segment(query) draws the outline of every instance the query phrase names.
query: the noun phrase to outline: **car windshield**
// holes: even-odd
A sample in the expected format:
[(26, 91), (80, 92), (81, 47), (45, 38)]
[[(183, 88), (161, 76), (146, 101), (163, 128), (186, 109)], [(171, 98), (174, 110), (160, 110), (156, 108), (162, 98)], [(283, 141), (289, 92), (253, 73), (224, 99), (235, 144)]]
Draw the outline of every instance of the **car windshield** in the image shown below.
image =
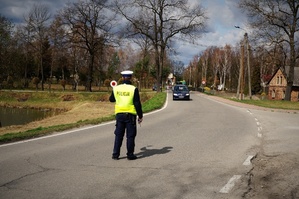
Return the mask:
[(185, 86), (177, 86), (173, 89), (176, 91), (188, 91), (187, 87)]

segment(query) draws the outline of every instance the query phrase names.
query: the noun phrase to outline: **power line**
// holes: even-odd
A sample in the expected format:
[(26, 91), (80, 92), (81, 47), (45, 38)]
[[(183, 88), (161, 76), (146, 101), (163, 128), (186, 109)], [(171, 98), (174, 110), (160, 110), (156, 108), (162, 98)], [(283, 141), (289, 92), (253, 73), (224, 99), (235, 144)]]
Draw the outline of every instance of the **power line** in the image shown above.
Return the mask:
[(194, 41), (191, 41), (182, 37), (174, 36), (173, 38), (177, 40), (182, 41), (195, 46), (209, 47), (209, 46), (199, 43), (198, 42), (193, 40)]

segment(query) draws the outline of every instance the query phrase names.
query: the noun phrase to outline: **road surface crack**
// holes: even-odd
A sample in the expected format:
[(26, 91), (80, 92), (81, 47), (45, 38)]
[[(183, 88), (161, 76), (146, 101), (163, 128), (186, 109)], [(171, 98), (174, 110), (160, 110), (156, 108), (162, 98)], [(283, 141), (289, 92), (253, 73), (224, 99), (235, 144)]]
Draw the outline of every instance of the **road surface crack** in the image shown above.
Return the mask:
[(4, 183), (5, 184), (0, 185), (0, 187), (4, 187), (8, 189), (15, 189), (10, 187), (11, 186), (15, 184), (19, 181), (28, 177), (33, 176), (37, 174), (38, 174), (52, 170), (54, 169), (52, 169), (46, 168), (42, 166), (31, 162), (31, 158), (29, 158), (25, 161), (30, 165), (34, 165), (33, 166), (37, 167), (38, 171), (30, 173), (28, 173), (17, 178), (13, 179), (8, 182)]

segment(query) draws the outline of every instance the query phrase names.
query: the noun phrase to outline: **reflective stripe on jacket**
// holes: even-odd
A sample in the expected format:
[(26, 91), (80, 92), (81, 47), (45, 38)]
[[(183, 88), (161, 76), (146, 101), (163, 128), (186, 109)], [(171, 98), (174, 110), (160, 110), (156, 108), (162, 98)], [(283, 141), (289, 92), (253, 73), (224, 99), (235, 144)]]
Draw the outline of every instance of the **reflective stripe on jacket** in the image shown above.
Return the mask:
[(135, 86), (127, 84), (121, 84), (121, 85), (113, 87), (113, 91), (116, 102), (115, 107), (115, 114), (120, 113), (130, 113), (135, 115), (137, 114), (136, 111), (135, 107), (133, 103), (134, 92), (135, 90)]

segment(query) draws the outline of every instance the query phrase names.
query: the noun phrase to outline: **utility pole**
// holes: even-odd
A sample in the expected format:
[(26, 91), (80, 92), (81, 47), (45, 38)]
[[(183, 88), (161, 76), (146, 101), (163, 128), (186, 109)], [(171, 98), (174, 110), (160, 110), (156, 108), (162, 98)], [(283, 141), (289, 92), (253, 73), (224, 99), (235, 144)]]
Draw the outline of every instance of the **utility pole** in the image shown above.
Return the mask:
[(244, 92), (244, 42), (241, 42), (241, 53), (240, 60), (239, 77), (238, 82), (237, 95), (237, 99), (242, 100), (243, 100)]
[(238, 26), (235, 26), (235, 28), (241, 29), (245, 31), (244, 37), (244, 41), (241, 44), (241, 56), (240, 67), (239, 82), (237, 94), (237, 98), (239, 98), (239, 88), (241, 91), (241, 95), (240, 99), (242, 100), (243, 99), (245, 80), (245, 76), (244, 63), (244, 59), (245, 53), (244, 46), (246, 45), (247, 62), (248, 78), (248, 90), (249, 98), (252, 99), (251, 80), (250, 60), (250, 48), (248, 39), (248, 35), (246, 31)]
[(240, 62), (241, 60), (240, 65), (240, 100), (243, 100), (244, 98), (244, 86), (245, 80), (244, 76), (245, 78), (244, 69), (244, 56), (245, 52), (244, 45), (242, 42), (241, 47), (241, 58)]

